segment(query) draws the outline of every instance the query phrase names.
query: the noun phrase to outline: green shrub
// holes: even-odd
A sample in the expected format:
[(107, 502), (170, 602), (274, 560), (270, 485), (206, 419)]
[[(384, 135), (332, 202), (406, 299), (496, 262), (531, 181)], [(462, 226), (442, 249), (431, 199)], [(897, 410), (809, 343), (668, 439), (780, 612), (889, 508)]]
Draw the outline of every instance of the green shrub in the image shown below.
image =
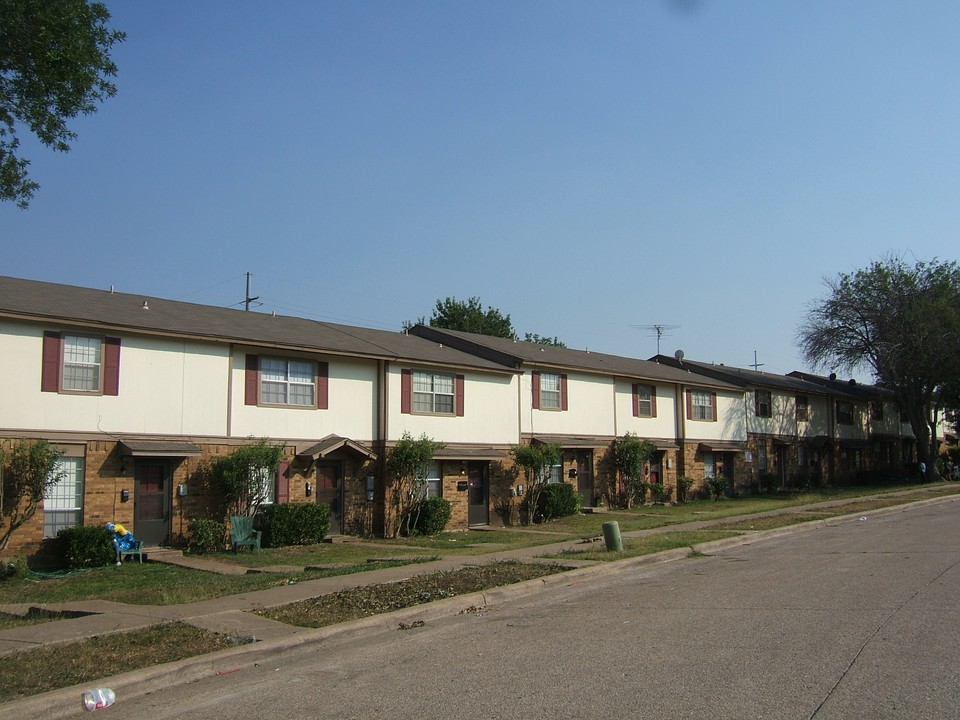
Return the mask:
[(98, 567), (113, 564), (116, 560), (116, 549), (113, 543), (113, 534), (103, 525), (79, 525), (59, 530), (57, 539), (67, 566), (71, 568), (79, 568)]
[(13, 560), (0, 562), (0, 581), (16, 579), (21, 579), (27, 577), (28, 571), (27, 563), (23, 557), (18, 557)]
[(199, 554), (207, 552), (220, 552), (226, 547), (226, 524), (220, 521), (201, 518), (194, 518), (189, 520), (189, 551)]
[(315, 544), (321, 542), (330, 528), (330, 507), (325, 503), (283, 503), (262, 506), (254, 527), (263, 531), (262, 546), (267, 547), (278, 547)]
[(726, 496), (730, 483), (729, 479), (725, 477), (720, 476), (706, 479), (705, 484), (710, 496), (714, 500), (719, 500)]
[(682, 476), (677, 479), (678, 494), (677, 501), (681, 503), (686, 502), (690, 497), (690, 491), (695, 483), (694, 479), (686, 476)]
[(573, 486), (566, 483), (553, 483), (545, 486), (539, 498), (537, 515), (544, 520), (552, 519), (576, 514), (580, 511), (581, 499), (578, 493), (574, 490)]
[(430, 536), (439, 534), (444, 530), (451, 517), (451, 503), (446, 499), (439, 497), (428, 497), (420, 501), (411, 511), (411, 535), (417, 535)]
[(673, 488), (667, 488), (661, 483), (655, 483), (649, 485), (652, 503), (657, 504), (664, 504), (669, 502), (672, 494)]
[(776, 489), (779, 482), (779, 476), (774, 473), (767, 472), (759, 474), (758, 480), (760, 493), (771, 493)]

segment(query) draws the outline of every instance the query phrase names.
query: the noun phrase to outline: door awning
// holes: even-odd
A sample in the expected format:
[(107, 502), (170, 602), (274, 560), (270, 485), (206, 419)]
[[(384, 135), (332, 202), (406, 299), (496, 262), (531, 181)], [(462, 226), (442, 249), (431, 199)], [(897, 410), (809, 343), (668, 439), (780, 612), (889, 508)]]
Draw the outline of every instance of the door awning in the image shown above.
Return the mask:
[(504, 450), (500, 450), (490, 447), (452, 447), (448, 446), (439, 450), (434, 454), (434, 458), (438, 460), (480, 460), (499, 461), (503, 460), (507, 457), (508, 452)]
[(311, 447), (297, 453), (298, 457), (310, 459), (314, 461), (326, 457), (336, 451), (343, 449), (368, 459), (373, 460), (377, 458), (376, 453), (359, 443), (344, 437), (332, 434), (327, 436)]
[(201, 455), (202, 451), (198, 445), (186, 441), (158, 440), (126, 439), (120, 441), (120, 454), (124, 456), (141, 457), (164, 457), (175, 458), (192, 457)]
[(747, 449), (746, 442), (734, 441), (712, 440), (710, 441), (703, 441), (699, 443), (699, 449), (716, 452), (745, 452)]

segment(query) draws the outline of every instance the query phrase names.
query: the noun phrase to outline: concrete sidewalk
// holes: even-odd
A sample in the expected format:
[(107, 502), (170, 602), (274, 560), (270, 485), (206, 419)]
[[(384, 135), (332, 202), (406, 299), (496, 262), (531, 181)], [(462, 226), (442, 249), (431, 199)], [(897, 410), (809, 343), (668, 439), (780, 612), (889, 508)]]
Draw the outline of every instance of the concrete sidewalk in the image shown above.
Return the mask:
[[(602, 539), (576, 540), (466, 557), (449, 557), (429, 562), (294, 583), (182, 605), (148, 606), (102, 601), (88, 601), (43, 605), (44, 610), (92, 613), (82, 616), (0, 631), (0, 656), (53, 644), (146, 627), (168, 621), (178, 621), (244, 640), (255, 638), (256, 642), (214, 654), (130, 672), (101, 682), (128, 698), (162, 687), (164, 683), (180, 683), (219, 672), (225, 667), (252, 663), (282, 652), (286, 648), (349, 632), (381, 631), (387, 627), (397, 628), (399, 622), (459, 612), (560, 583), (582, 582), (584, 577), (688, 557), (689, 548), (613, 562), (589, 562), (572, 559), (545, 560), (542, 555), (604, 547)], [(418, 606), (319, 630), (291, 626), (261, 617), (251, 611), (283, 605), (358, 586), (400, 581), (417, 575), (498, 561), (552, 562), (579, 569), (546, 578)], [(80, 689), (69, 688), (1, 705), (5, 715), (14, 709), (23, 716), (66, 717), (80, 704), (71, 701), (69, 711), (61, 711), (65, 698), (79, 699)], [(807, 514), (858, 500), (836, 501), (718, 520), (714, 519), (622, 533), (624, 538), (700, 529), (783, 513)], [(696, 546), (702, 553), (784, 534), (813, 530), (829, 522), (849, 521), (854, 516), (831, 516), (822, 521), (806, 522), (769, 531), (746, 532), (737, 537)], [(866, 517), (900, 511), (923, 504), (959, 501), (960, 495), (948, 495), (863, 513)], [(220, 569), (199, 558), (185, 558), (179, 563), (214, 572)], [(0, 612), (24, 614), (32, 604), (0, 605)], [(604, 520), (598, 515), (598, 531)]]

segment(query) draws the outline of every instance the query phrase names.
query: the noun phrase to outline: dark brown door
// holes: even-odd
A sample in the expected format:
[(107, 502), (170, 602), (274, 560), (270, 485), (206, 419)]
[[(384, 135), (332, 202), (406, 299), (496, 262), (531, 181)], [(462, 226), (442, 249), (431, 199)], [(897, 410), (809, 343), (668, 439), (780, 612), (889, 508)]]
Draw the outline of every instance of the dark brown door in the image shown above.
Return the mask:
[(340, 534), (341, 497), (339, 477), (339, 468), (335, 466), (318, 466), (316, 470), (316, 502), (329, 504), (330, 510), (330, 526), (328, 534)]
[(583, 506), (588, 507), (594, 505), (594, 487), (592, 465), (592, 453), (583, 451), (578, 451), (577, 456), (577, 478), (578, 490)]
[(485, 525), (489, 523), (488, 500), (489, 496), (488, 477), (488, 464), (484, 462), (469, 462), (468, 467), (468, 525)]
[(138, 461), (135, 468), (135, 524), (132, 530), (136, 538), (146, 545), (162, 545), (168, 541), (171, 498), (169, 482), (169, 468), (165, 462)]

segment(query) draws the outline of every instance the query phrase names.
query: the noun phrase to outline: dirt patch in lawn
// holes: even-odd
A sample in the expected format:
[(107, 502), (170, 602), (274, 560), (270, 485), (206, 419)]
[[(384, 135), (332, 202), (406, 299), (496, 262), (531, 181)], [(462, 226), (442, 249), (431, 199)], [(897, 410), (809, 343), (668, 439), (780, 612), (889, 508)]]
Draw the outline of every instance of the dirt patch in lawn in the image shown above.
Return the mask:
[(538, 578), (568, 570), (560, 564), (526, 564), (515, 562), (497, 562), (418, 576), (394, 583), (385, 583), (351, 588), (285, 606), (259, 611), (259, 615), (292, 625), (316, 628), (405, 608), (438, 600)]

